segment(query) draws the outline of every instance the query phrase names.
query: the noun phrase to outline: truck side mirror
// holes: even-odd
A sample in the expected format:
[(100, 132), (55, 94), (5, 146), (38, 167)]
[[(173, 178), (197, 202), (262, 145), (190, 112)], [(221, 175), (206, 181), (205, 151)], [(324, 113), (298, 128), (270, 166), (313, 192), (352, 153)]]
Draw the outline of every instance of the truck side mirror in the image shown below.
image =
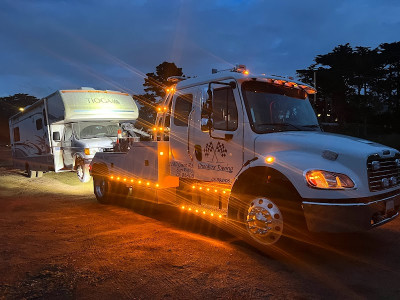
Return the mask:
[(201, 128), (202, 132), (211, 132), (212, 126), (213, 128), (212, 119), (208, 118), (207, 118), (201, 118)]
[(61, 141), (60, 134), (60, 132), (56, 131), (57, 132), (53, 132), (53, 137), (52, 137), (54, 141)]

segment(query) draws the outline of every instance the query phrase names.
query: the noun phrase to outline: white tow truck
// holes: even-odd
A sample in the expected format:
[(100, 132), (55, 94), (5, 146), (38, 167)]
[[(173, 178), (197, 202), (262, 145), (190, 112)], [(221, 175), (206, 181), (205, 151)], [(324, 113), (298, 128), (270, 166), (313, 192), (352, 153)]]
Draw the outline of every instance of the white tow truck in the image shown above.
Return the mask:
[(247, 239), (260, 245), (273, 245), (305, 227), (314, 232), (350, 232), (367, 230), (385, 223), (398, 216), (400, 203), (400, 154), (397, 150), (365, 140), (336, 134), (323, 133), (308, 98), (308, 94), (314, 94), (317, 90), (306, 84), (285, 77), (250, 74), (242, 65), (229, 71), (217, 72), (207, 77), (187, 79), (171, 78), (176, 82), (167, 90), (167, 94), (158, 108), (157, 118), (153, 131), (153, 141), (143, 142), (131, 142), (126, 152), (96, 153), (91, 164), (91, 173), (94, 179), (94, 193), (100, 203), (111, 203), (117, 198), (124, 198), (131, 194), (133, 199), (142, 199), (179, 206), (184, 211), (225, 224), (232, 231), (245, 234)]

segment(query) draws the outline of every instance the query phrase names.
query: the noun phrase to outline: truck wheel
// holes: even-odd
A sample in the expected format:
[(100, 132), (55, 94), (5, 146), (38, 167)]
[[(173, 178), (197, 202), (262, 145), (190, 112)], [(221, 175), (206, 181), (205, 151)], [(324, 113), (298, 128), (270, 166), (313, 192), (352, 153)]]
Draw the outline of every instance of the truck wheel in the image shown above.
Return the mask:
[(84, 161), (80, 160), (77, 163), (77, 167), (76, 169), (77, 175), (80, 181), (84, 183), (88, 182), (90, 179), (89, 166), (84, 163)]
[(112, 202), (113, 198), (112, 199), (111, 183), (104, 177), (95, 176), (93, 179), (94, 193), (99, 203), (104, 204), (109, 204)]
[(249, 196), (242, 200), (237, 199), (237, 220), (244, 228), (243, 233), (245, 234), (244, 239), (257, 248), (270, 248), (264, 250), (273, 251), (285, 244), (290, 241), (307, 241), (307, 232), (304, 217), (299, 203), (294, 200), (285, 200), (285, 198), (280, 198), (261, 196)]
[(267, 246), (277, 243), (282, 237), (284, 229), (284, 219), (282, 211), (277, 204), (271, 199), (264, 197), (255, 197), (249, 200), (241, 213), (239, 210), (240, 217), (244, 222), (245, 226), (250, 237), (258, 243)]

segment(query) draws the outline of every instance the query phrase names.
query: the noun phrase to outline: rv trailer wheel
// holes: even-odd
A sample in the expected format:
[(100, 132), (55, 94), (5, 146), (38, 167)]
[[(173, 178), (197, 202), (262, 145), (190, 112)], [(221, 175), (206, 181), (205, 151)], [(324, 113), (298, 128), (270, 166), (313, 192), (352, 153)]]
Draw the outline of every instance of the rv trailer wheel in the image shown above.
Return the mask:
[(90, 179), (89, 166), (84, 163), (84, 161), (80, 160), (77, 163), (77, 167), (76, 169), (77, 175), (80, 181), (84, 183), (88, 182)]

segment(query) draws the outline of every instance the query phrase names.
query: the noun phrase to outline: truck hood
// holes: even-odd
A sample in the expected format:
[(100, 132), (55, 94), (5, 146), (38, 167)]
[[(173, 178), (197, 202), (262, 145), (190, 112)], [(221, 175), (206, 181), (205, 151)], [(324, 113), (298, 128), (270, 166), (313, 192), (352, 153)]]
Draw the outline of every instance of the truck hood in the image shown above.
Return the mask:
[(397, 151), (389, 147), (370, 141), (358, 138), (335, 134), (315, 131), (290, 131), (286, 132), (281, 132), (263, 135), (258, 136), (255, 140), (255, 153), (259, 155), (265, 155), (269, 153), (287, 151), (297, 151), (311, 153), (317, 153), (322, 155), (323, 151), (328, 150), (336, 153), (340, 156), (354, 156), (360, 158), (360, 156), (365, 157), (377, 153), (382, 155), (384, 151), (390, 151), (390, 155), (393, 155)]

